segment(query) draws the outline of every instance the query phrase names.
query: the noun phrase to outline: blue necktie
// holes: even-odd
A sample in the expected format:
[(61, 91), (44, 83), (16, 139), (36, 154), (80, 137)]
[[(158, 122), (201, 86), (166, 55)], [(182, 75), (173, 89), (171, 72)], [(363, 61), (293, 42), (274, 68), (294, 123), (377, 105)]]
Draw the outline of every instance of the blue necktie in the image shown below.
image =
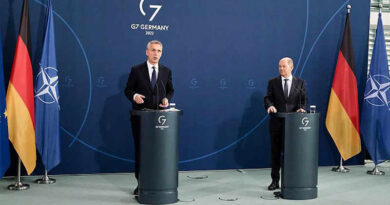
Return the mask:
[(153, 69), (151, 81), (152, 90), (154, 90), (154, 89), (156, 82), (156, 70), (154, 66), (151, 68)]
[(286, 99), (288, 96), (288, 84), (287, 83), (289, 79), (284, 79), (285, 83), (284, 81), (284, 95)]

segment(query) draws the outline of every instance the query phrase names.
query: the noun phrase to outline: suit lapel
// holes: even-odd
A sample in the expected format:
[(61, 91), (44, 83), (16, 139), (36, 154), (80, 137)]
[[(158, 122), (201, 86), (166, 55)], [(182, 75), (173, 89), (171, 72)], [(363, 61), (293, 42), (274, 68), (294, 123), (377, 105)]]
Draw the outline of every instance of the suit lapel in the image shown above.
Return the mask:
[(162, 75), (163, 70), (161, 65), (159, 63), (159, 67), (158, 70), (159, 68), (158, 72), (157, 81), (156, 83), (159, 83), (160, 80)]
[(293, 75), (292, 82), (290, 90), (290, 93), (288, 98), (291, 98), (291, 96), (295, 95), (296, 91), (297, 93), (297, 87), (296, 89), (297, 85), (297, 80)]
[(284, 94), (283, 89), (281, 76), (280, 75), (277, 79), (277, 86), (276, 86), (278, 90), (276, 93), (280, 93), (284, 100), (285, 99), (286, 100), (284, 96)]
[(151, 92), (152, 90), (150, 79), (148, 68), (147, 63), (145, 62), (143, 70), (143, 76), (146, 81), (148, 85), (148, 87), (150, 90)]

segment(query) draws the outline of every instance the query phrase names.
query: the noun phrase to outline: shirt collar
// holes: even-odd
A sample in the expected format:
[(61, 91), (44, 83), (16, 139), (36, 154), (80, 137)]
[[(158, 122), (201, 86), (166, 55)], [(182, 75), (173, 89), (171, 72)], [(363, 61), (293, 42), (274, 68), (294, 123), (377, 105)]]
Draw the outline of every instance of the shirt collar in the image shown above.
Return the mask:
[(282, 76), (281, 77), (283, 83), (284, 79), (289, 79), (289, 82), (293, 82), (292, 81), (293, 76), (291, 75), (287, 78), (286, 78)]
[(147, 61), (147, 65), (148, 69), (152, 69), (153, 66), (154, 66), (157, 71), (159, 66), (157, 65), (159, 64), (153, 65), (152, 64), (148, 61)]

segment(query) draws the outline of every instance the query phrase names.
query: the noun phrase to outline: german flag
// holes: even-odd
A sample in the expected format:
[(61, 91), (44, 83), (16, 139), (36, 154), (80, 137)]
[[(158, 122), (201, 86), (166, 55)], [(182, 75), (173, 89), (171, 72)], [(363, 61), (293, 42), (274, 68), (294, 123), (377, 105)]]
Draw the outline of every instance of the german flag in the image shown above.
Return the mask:
[(344, 34), (342, 44), (339, 53), (332, 86), (328, 107), (326, 119), (326, 126), (338, 149), (343, 159), (346, 160), (361, 152), (361, 146), (359, 124), (358, 94), (356, 77), (354, 71), (354, 59), (352, 43), (352, 38), (350, 26), (349, 13), (347, 13)]
[(35, 132), (34, 109), (33, 78), (30, 54), (31, 48), (28, 0), (24, 0), (23, 5), (19, 31), (11, 75), (8, 87), (6, 99), (8, 124), (9, 138), (25, 167), (29, 176), (35, 168), (36, 164), (36, 153)]

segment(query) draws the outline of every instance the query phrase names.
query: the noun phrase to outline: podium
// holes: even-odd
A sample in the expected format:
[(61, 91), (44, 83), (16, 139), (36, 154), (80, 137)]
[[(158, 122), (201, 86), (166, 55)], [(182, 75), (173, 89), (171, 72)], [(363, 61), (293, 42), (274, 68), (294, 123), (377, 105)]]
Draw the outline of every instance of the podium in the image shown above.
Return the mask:
[(318, 180), (318, 152), (319, 140), (318, 136), (319, 130), (319, 113), (278, 113), (274, 116), (284, 119), (283, 149), (281, 167), (282, 171), (281, 184), (281, 197), (285, 199), (301, 200), (317, 198), (318, 192), (317, 186)]
[(139, 188), (138, 202), (142, 204), (163, 204), (176, 203), (178, 200), (178, 194), (177, 190), (178, 186), (178, 136), (179, 118), (182, 113), (182, 111), (174, 109), (175, 110), (133, 110), (132, 114), (140, 117), (140, 150), (139, 173), (139, 181), (138, 190)]

